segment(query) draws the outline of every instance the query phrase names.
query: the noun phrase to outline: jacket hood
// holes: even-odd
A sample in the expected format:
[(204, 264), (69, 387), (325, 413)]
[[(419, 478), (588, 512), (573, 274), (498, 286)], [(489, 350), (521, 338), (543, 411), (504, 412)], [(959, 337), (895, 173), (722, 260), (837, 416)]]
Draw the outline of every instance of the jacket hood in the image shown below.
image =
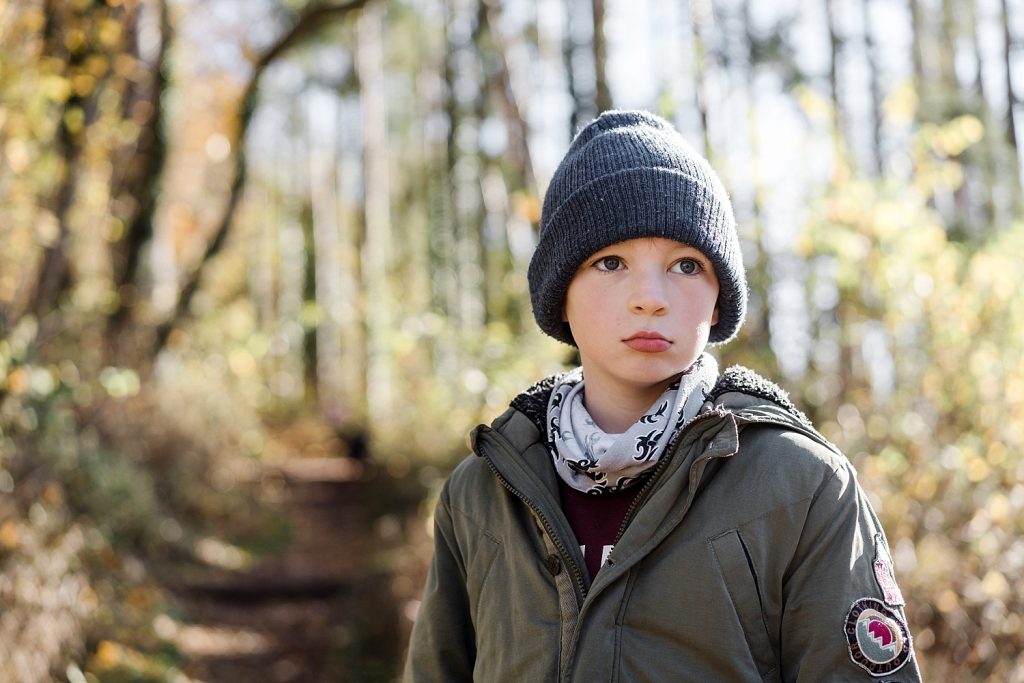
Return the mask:
[[(794, 405), (785, 391), (775, 383), (744, 366), (734, 365), (724, 371), (708, 395), (708, 402), (727, 411), (739, 414), (752, 412), (762, 416), (770, 416), (774, 422), (788, 423), (799, 430), (818, 434), (807, 416)], [(546, 431), (547, 406), (552, 391), (567, 373), (562, 373), (547, 377), (528, 388), (512, 400), (511, 407), (529, 418), (543, 435)]]

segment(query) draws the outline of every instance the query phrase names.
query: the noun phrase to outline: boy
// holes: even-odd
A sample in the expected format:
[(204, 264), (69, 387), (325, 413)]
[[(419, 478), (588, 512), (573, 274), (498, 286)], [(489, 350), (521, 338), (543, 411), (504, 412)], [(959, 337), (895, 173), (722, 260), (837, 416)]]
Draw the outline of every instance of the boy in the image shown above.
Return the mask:
[(847, 460), (810, 425), (779, 388), (743, 367), (721, 373), (704, 347), (733, 339), (746, 313), (746, 282), (731, 205), (717, 175), (666, 122), (646, 112), (606, 112), (578, 134), (549, 185), (543, 206), (540, 239), (528, 273), (534, 315), (544, 332), (579, 349), (582, 367), (531, 386), (490, 426), (473, 432), (473, 454), (456, 469), (446, 484), (435, 512), (435, 553), (411, 641), (404, 680), (512, 682), (920, 680), (884, 534)]

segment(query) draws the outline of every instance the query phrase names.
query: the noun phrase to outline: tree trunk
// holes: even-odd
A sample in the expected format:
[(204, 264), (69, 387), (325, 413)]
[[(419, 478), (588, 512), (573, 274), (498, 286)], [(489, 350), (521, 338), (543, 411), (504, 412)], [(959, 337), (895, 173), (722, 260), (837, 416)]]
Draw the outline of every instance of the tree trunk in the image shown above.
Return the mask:
[(367, 423), (367, 332), (364, 321), (367, 300), (361, 252), (365, 237), (365, 227), (361, 181), (363, 174), (363, 135), (355, 121), (360, 108), (358, 95), (346, 95), (338, 117), (339, 143), (338, 195), (341, 199), (339, 226), (339, 296), (342, 303), (340, 324), (342, 353), (341, 368), (348, 414), (344, 418), (346, 429), (359, 430)]
[(567, 94), (572, 104), (572, 109), (569, 123), (570, 127), (569, 132), (570, 137), (585, 124), (583, 110), (581, 104), (581, 98), (575, 61), (575, 56), (577, 51), (574, 33), (574, 27), (578, 20), (573, 15), (573, 4), (578, 0), (565, 0), (566, 28), (562, 42), (562, 55), (566, 77)]
[(508, 136), (508, 145), (515, 175), (523, 178), (526, 191), (537, 197), (539, 193), (529, 143), (528, 128), (518, 94), (515, 89), (512, 76), (509, 70), (508, 46), (504, 36), (499, 33), (497, 20), (500, 10), (497, 0), (480, 0), (485, 10), (477, 16), (486, 23), (485, 27), (495, 46), (499, 67), (490, 82), (488, 90), (496, 95), (501, 108)]
[(366, 380), (369, 415), (388, 415), (393, 402), (392, 387), (393, 383), (391, 358), (388, 352), (392, 330), (394, 298), (390, 289), (389, 270), (393, 262), (390, 202), (390, 184), (388, 164), (387, 111), (384, 87), (382, 36), (382, 13), (379, 5), (368, 5), (358, 19), (356, 62), (361, 91), (364, 148), (363, 165), (365, 201), (365, 242), (363, 248), (363, 271), (366, 306), (364, 313), (366, 324), (367, 357)]
[(749, 229), (751, 233), (751, 241), (756, 248), (756, 257), (749, 271), (749, 282), (752, 298), (760, 302), (757, 311), (758, 315), (749, 320), (746, 332), (756, 339), (763, 340), (759, 345), (767, 354), (772, 349), (769, 299), (772, 280), (770, 251), (767, 247), (762, 218), (762, 202), (764, 178), (761, 172), (760, 140), (756, 108), (754, 37), (751, 33), (750, 21), (751, 0), (744, 0), (742, 8), (748, 52), (745, 59), (748, 68), (745, 73), (746, 89), (749, 99), (747, 115), (751, 158), (749, 163), (751, 188)]
[[(304, 297), (304, 284), (307, 278), (305, 240), (302, 222), (302, 178), (295, 172), (305, 151), (297, 142), (285, 137), (282, 141), (281, 157), (275, 170), (275, 183), (281, 193), (281, 218), (278, 234), (279, 241), (277, 246), (280, 256), (280, 290), (278, 294), (278, 328), (274, 331), (282, 344), (277, 370), (272, 379), (272, 387), (277, 395), (287, 400), (296, 400), (306, 394), (304, 366), (303, 329), (297, 322), (301, 319)], [(302, 118), (298, 112), (291, 111), (293, 117)]]
[(462, 117), (459, 105), (453, 92), (458, 70), (455, 60), (458, 53), (462, 48), (462, 44), (455, 41), (462, 39), (453, 31), (458, 11), (457, 0), (445, 0), (448, 15), (445, 25), (445, 36), (446, 52), (444, 60), (444, 84), (443, 107), (448, 124), (444, 153), (444, 168), (438, 183), (443, 183), (443, 191), (439, 202), (442, 206), (439, 212), (441, 220), (437, 225), (435, 236), (435, 266), (439, 274), (441, 306), (446, 318), (459, 322), (459, 284), (457, 272), (457, 241), (462, 229), (460, 222), (462, 218), (456, 204), (455, 171), (459, 155), (456, 133)]
[(495, 319), (506, 321), (514, 317), (509, 309), (504, 283), (511, 266), (511, 260), (506, 227), (514, 218), (509, 215), (509, 189), (504, 176), (522, 179), (522, 185), (514, 188), (524, 190), (528, 197), (539, 197), (529, 146), (527, 125), (516, 94), (508, 60), (509, 46), (505, 37), (500, 33), (499, 8), (495, 0), (482, 0), (486, 11), (477, 14), (496, 51), (497, 70), (485, 72), (486, 90), (500, 105), (508, 139), (507, 163), (486, 161), (478, 180), (482, 202), (481, 231), (480, 240), (481, 260), (484, 270), (483, 286), (486, 291), (484, 301), (485, 323)]
[[(991, 225), (996, 221), (994, 195), (1000, 181), (997, 166), (993, 135), (986, 135), (977, 147), (977, 172), (982, 178), (979, 189), (983, 196), (982, 202), (983, 220), (986, 225)], [(974, 95), (977, 99), (977, 112), (986, 131), (994, 129), (993, 118), (984, 80), (984, 60), (981, 48), (981, 38), (979, 34), (978, 0), (970, 0), (968, 7), (971, 30), (967, 32), (971, 40), (974, 58), (977, 65), (977, 72), (973, 85)]]
[(337, 110), (337, 95), (318, 90), (317, 97), (310, 102), (306, 112), (307, 145), (309, 164), (313, 251), (311, 255), (315, 276), (313, 297), (320, 313), (315, 331), (316, 351), (315, 380), (318, 405), (326, 420), (335, 428), (339, 428), (344, 421), (347, 411), (341, 402), (344, 392), (339, 365), (342, 353), (340, 324), (343, 302), (341, 296), (337, 185), (335, 171), (338, 165), (336, 133), (338, 121)]
[(604, 31), (605, 17), (605, 0), (591, 0), (592, 4), (593, 30), (593, 38), (592, 42), (595, 82), (595, 101), (598, 113), (614, 108), (606, 76), (607, 44)]
[(913, 70), (915, 88), (917, 92), (922, 92), (926, 85), (926, 75), (924, 69), (924, 47), (926, 40), (924, 36), (925, 30), (920, 5), (920, 0), (908, 0), (908, 4), (911, 21), (911, 58)]
[[(142, 125), (137, 141), (132, 149), (124, 150), (128, 158), (123, 161), (126, 171), (111, 194), (117, 204), (133, 206), (132, 210), (122, 217), (125, 225), (124, 235), (114, 248), (113, 261), (112, 286), (117, 296), (115, 307), (107, 319), (108, 333), (114, 338), (124, 328), (137, 298), (135, 283), (145, 244), (152, 238), (158, 188), (166, 159), (166, 143), (163, 133), (163, 98), (167, 83), (166, 57), (171, 38), (171, 31), (167, 3), (163, 0), (153, 0), (153, 11), (157, 12), (159, 40), (157, 51), (149, 70), (151, 81), (148, 88), (139, 92), (133, 82), (129, 81), (129, 90), (124, 99), (124, 117)], [(137, 59), (143, 60), (138, 38), (140, 8), (135, 8), (130, 15), (131, 36), (134, 42), (132, 53)]]
[(694, 51), (694, 68), (696, 85), (695, 90), (696, 100), (695, 105), (698, 111), (703, 141), (703, 153), (706, 157), (711, 158), (712, 147), (709, 128), (709, 106), (708, 83), (711, 60), (708, 56), (709, 51), (707, 46), (710, 27), (713, 20), (712, 8), (708, 0), (691, 0), (691, 22)]
[(275, 247), (280, 229), (280, 194), (275, 187), (271, 186), (269, 180), (261, 178), (258, 183), (251, 182), (246, 194), (257, 207), (253, 214), (258, 216), (255, 235), (250, 248), (250, 261), (252, 265), (249, 274), (249, 288), (252, 293), (256, 309), (257, 323), (260, 329), (273, 329), (277, 326), (276, 301)]
[[(947, 120), (971, 111), (969, 88), (970, 84), (961, 81), (956, 72), (956, 52), (962, 31), (961, 18), (957, 15), (960, 5), (954, 0), (942, 0), (942, 48), (940, 52), (941, 76), (942, 82), (947, 84), (947, 99), (942, 110), (942, 119)], [(971, 216), (972, 203), (970, 187), (967, 180), (973, 173), (975, 166), (963, 158), (965, 179), (953, 192), (954, 215), (949, 218), (954, 232), (966, 235), (978, 230)]]
[(871, 0), (861, 0), (865, 57), (869, 72), (869, 92), (871, 104), (871, 154), (870, 161), (872, 174), (876, 177), (881, 177), (884, 169), (884, 153), (882, 147), (882, 136), (883, 116), (882, 97), (878, 61), (877, 48), (874, 41), (871, 18)]
[[(309, 198), (303, 197), (299, 221), (302, 233), (302, 259), (303, 266), (301, 284), (301, 315), (302, 335), (301, 356), (304, 391), (303, 398), (313, 405), (318, 404), (320, 385), (318, 375), (319, 364), (318, 331), (320, 320), (317, 310), (317, 284), (318, 274), (316, 252), (317, 247), (314, 232), (314, 220)], [(300, 154), (305, 155), (306, 149), (300, 149)]]
[(1007, 110), (1006, 137), (1013, 154), (1013, 160), (1012, 171), (1014, 180), (1012, 190), (1014, 214), (1019, 214), (1022, 205), (1021, 172), (1021, 160), (1015, 116), (1019, 99), (1014, 87), (1014, 68), (1013, 49), (1015, 37), (1012, 32), (1010, 10), (1008, 0), (1001, 0), (1001, 23), (1003, 27), (1004, 48), (1003, 53), (1007, 103)]
[(837, 29), (837, 20), (835, 14), (835, 0), (825, 0), (825, 5), (830, 48), (829, 57), (829, 71), (828, 76), (833, 115), (833, 138), (837, 154), (841, 153), (845, 136), (845, 117), (839, 83), (839, 61), (842, 50), (842, 40)]
[[(58, 128), (55, 143), (56, 156), (60, 161), (58, 177), (54, 179), (54, 191), (45, 204), (55, 218), (58, 228), (58, 233), (51, 243), (45, 246), (28, 306), (37, 319), (41, 321), (55, 308), (60, 297), (70, 284), (70, 276), (66, 250), (70, 234), (67, 215), (75, 196), (79, 160), (82, 152), (82, 130), (74, 131), (69, 127), (67, 114), (74, 109), (84, 109), (86, 105), (84, 98), (76, 94), (66, 100)], [(67, 11), (58, 0), (46, 0), (44, 14), (47, 23), (43, 31), (44, 52), (47, 56), (63, 63), (68, 74), (87, 57), (82, 49), (69, 54), (65, 41), (65, 24), (68, 20)]]

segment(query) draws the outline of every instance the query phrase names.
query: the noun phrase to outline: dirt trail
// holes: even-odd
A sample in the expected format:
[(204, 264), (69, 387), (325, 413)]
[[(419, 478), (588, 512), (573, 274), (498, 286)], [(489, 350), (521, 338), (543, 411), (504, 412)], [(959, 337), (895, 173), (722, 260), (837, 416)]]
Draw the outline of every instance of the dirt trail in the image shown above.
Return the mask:
[(394, 481), (341, 459), (297, 459), (271, 474), (279, 478), (280, 501), (291, 525), (290, 543), (281, 554), (264, 559), (247, 572), (203, 571), (185, 578), (175, 590), (183, 615), (175, 636), (180, 650), (190, 659), (183, 671), (194, 680), (209, 683), (317, 683), (321, 681), (372, 683), (393, 680), (408, 626), (403, 611), (401, 588), (414, 585), (417, 578), (398, 576), (412, 565), (394, 559), (401, 556), (407, 519), (400, 513), (380, 514), (381, 501), (395, 501)]

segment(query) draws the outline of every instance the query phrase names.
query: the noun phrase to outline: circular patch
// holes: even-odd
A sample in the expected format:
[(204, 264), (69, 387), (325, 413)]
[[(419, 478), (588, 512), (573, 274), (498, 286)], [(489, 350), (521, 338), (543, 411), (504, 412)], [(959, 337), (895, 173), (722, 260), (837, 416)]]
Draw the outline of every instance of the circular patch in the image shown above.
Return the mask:
[(854, 602), (846, 618), (845, 629), (851, 660), (874, 676), (884, 676), (901, 668), (910, 658), (912, 651), (910, 634), (905, 624), (897, 613), (890, 609), (881, 601), (871, 598), (863, 598)]

